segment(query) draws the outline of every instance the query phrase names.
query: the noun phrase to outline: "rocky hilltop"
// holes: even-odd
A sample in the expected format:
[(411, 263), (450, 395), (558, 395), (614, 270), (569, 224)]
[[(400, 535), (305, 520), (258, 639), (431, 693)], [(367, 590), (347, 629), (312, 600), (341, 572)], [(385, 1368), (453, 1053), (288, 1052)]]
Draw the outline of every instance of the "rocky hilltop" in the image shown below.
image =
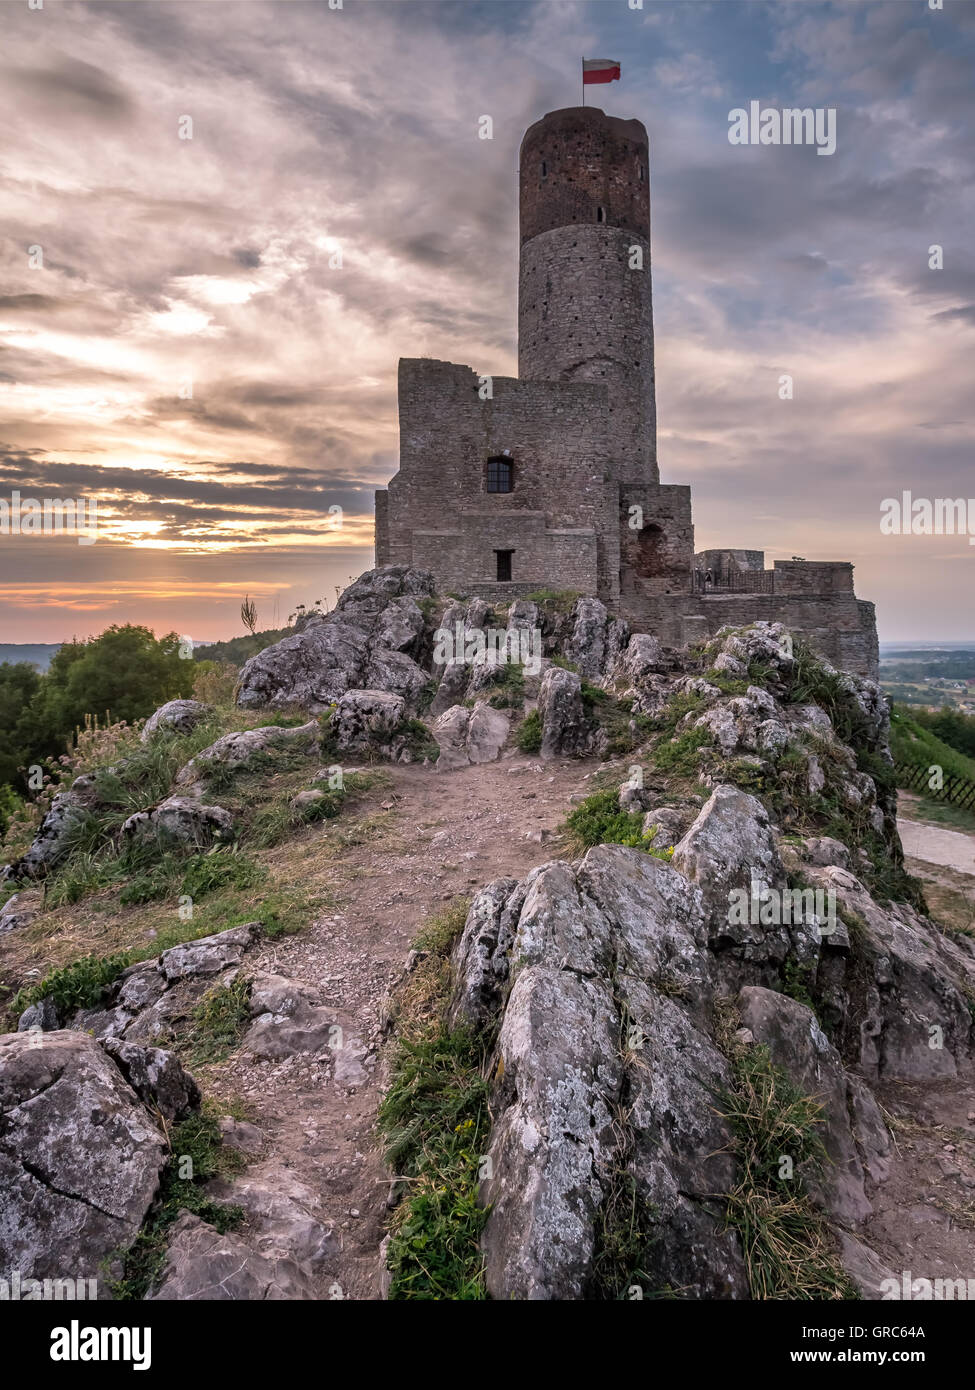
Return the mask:
[(0, 959), (10, 1031), (0, 1037), (0, 1277), (96, 1279), (100, 1298), (873, 1298), (905, 1268), (930, 1277), (962, 1277), (971, 1252), (975, 947), (931, 918), (898, 843), (886, 703), (876, 684), (838, 672), (776, 623), (728, 631), (680, 653), (610, 617), (599, 601), (548, 592), (504, 606), (438, 596), (425, 573), (391, 565), (361, 576), (330, 615), (313, 615), (241, 668), (231, 704), (175, 700), (59, 788), (4, 874), (12, 894), (0, 910)]

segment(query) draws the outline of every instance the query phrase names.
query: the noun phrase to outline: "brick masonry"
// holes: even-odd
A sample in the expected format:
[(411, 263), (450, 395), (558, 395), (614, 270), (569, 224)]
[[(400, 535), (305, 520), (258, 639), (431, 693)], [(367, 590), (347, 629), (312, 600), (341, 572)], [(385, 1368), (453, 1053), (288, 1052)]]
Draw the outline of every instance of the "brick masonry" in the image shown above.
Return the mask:
[[(874, 605), (856, 600), (849, 562), (777, 562), (769, 575), (761, 552), (726, 549), (695, 553), (690, 488), (660, 484), (657, 464), (650, 244), (649, 155), (647, 133), (639, 121), (608, 117), (595, 106), (553, 112), (529, 128), (521, 145), (520, 171), (519, 378), (482, 379), (468, 366), (428, 359), (401, 359), (399, 366), (400, 467), (386, 489), (376, 493), (376, 561), (419, 565), (434, 572), (440, 590), (498, 600), (545, 588), (595, 594), (639, 630), (653, 631), (671, 645), (685, 645), (730, 624), (780, 620), (844, 669), (875, 677), (878, 661)], [(505, 458), (512, 469), (512, 491), (488, 492), (490, 458)], [(695, 592), (695, 570), (735, 587), (769, 592)]]

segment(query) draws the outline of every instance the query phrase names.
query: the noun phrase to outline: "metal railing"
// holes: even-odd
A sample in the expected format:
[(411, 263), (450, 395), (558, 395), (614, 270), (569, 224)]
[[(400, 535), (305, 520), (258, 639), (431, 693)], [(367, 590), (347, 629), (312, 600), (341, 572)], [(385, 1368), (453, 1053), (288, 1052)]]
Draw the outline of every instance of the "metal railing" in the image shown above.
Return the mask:
[(774, 570), (738, 571), (715, 577), (702, 570), (694, 570), (693, 575), (695, 593), (774, 593)]

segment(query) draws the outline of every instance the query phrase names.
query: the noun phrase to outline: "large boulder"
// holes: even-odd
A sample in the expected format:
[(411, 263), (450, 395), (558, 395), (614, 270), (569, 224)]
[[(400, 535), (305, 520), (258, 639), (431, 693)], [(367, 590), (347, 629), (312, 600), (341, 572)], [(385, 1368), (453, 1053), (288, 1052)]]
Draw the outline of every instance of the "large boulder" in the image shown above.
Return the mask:
[(405, 715), (405, 702), (400, 696), (377, 690), (350, 690), (341, 697), (329, 722), (330, 733), (338, 750), (344, 752), (367, 748), (381, 749), (388, 744)]
[(559, 862), (541, 866), (519, 884), (499, 879), (474, 900), (452, 961), (455, 984), (451, 1020), (497, 1034), (492, 1111), (495, 1119), (480, 1200), (491, 1208), (483, 1233), (487, 1287), (499, 1299), (589, 1298), (601, 1230), (612, 1217), (624, 1183), (655, 1234), (640, 1255), (649, 1290), (669, 1285), (695, 1297), (746, 1297), (747, 1281), (737, 1238), (726, 1230), (713, 1197), (733, 1182), (730, 1136), (713, 1100), (729, 1080), (727, 1063), (708, 1034), (710, 986), (702, 894), (665, 862), (621, 845), (591, 849), (578, 868)]
[(565, 644), (565, 655), (585, 678), (595, 680), (612, 673), (629, 636), (629, 627), (623, 620), (611, 618), (605, 606), (600, 600), (586, 597), (578, 599), (570, 616), (572, 627)]
[(425, 625), (424, 615), (416, 600), (434, 595), (432, 575), (406, 566), (385, 566), (363, 575), (343, 593), (334, 611), (308, 622), (303, 629), (250, 658), (241, 671), (237, 701), (244, 708), (297, 706), (317, 713), (329, 707), (350, 689), (382, 690), (401, 697), (414, 708), (430, 678), (418, 663)]
[(873, 1211), (866, 1190), (866, 1177), (877, 1183), (887, 1178), (892, 1142), (878, 1105), (862, 1080), (847, 1072), (838, 1053), (826, 1037), (813, 1011), (799, 1001), (761, 987), (747, 986), (737, 996), (742, 1026), (750, 1032), (756, 1044), (767, 1045), (772, 1062), (782, 1068), (802, 1093), (816, 1098), (822, 1107), (822, 1137), (829, 1161), (817, 1173), (804, 1175), (807, 1187), (829, 1214), (844, 1225), (858, 1225)]
[(21, 1032), (0, 1036), (0, 1271), (20, 1270), (25, 1278), (99, 1278), (103, 1261), (135, 1239), (155, 1195), (167, 1151), (165, 1137), (114, 1062), (90, 1035), (58, 1030), (42, 1034)]
[(180, 770), (175, 780), (176, 787), (196, 790), (206, 777), (245, 767), (250, 762), (276, 750), (293, 749), (300, 753), (318, 754), (320, 739), (320, 730), (316, 719), (302, 725), (289, 727), (272, 725), (225, 735), (201, 751)]
[(143, 742), (148, 742), (159, 730), (181, 734), (189, 733), (205, 718), (212, 712), (212, 707), (192, 699), (177, 699), (168, 702), (160, 707), (147, 719), (140, 736)]
[(136, 840), (155, 835), (187, 847), (202, 848), (220, 841), (228, 842), (233, 839), (234, 830), (233, 819), (230, 812), (221, 806), (203, 804), (189, 797), (172, 796), (163, 801), (153, 811), (136, 813), (123, 822), (122, 834)]
[(538, 711), (541, 717), (543, 730), (540, 757), (547, 760), (560, 756), (583, 756), (594, 748), (596, 732), (586, 715), (581, 694), (581, 679), (577, 673), (555, 666), (547, 668), (542, 679), (538, 699)]
[(440, 750), (437, 765), (438, 771), (450, 771), (470, 765), (494, 761), (499, 757), (508, 736), (510, 723), (506, 715), (479, 700), (471, 711), (462, 706), (454, 706), (443, 713), (434, 723), (433, 734)]
[(819, 971), (818, 987), (844, 1055), (853, 1059), (865, 1077), (920, 1082), (955, 1076), (969, 1067), (975, 1052), (972, 1001), (975, 997), (975, 948), (968, 938), (946, 934), (906, 903), (879, 904), (855, 874), (836, 866), (807, 870), (808, 883), (826, 894), (834, 894), (839, 917), (852, 924), (847, 950), (833, 952)]

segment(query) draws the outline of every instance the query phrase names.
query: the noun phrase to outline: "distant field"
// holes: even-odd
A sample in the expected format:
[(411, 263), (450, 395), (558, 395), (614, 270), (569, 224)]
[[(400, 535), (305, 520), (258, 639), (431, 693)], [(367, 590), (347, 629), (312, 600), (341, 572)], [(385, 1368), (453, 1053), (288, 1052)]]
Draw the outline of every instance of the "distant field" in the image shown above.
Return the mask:
[(60, 649), (61, 643), (47, 644), (14, 644), (0, 643), (0, 664), (6, 663), (13, 664), (26, 662), (34, 665), (41, 671), (46, 671), (53, 656)]

